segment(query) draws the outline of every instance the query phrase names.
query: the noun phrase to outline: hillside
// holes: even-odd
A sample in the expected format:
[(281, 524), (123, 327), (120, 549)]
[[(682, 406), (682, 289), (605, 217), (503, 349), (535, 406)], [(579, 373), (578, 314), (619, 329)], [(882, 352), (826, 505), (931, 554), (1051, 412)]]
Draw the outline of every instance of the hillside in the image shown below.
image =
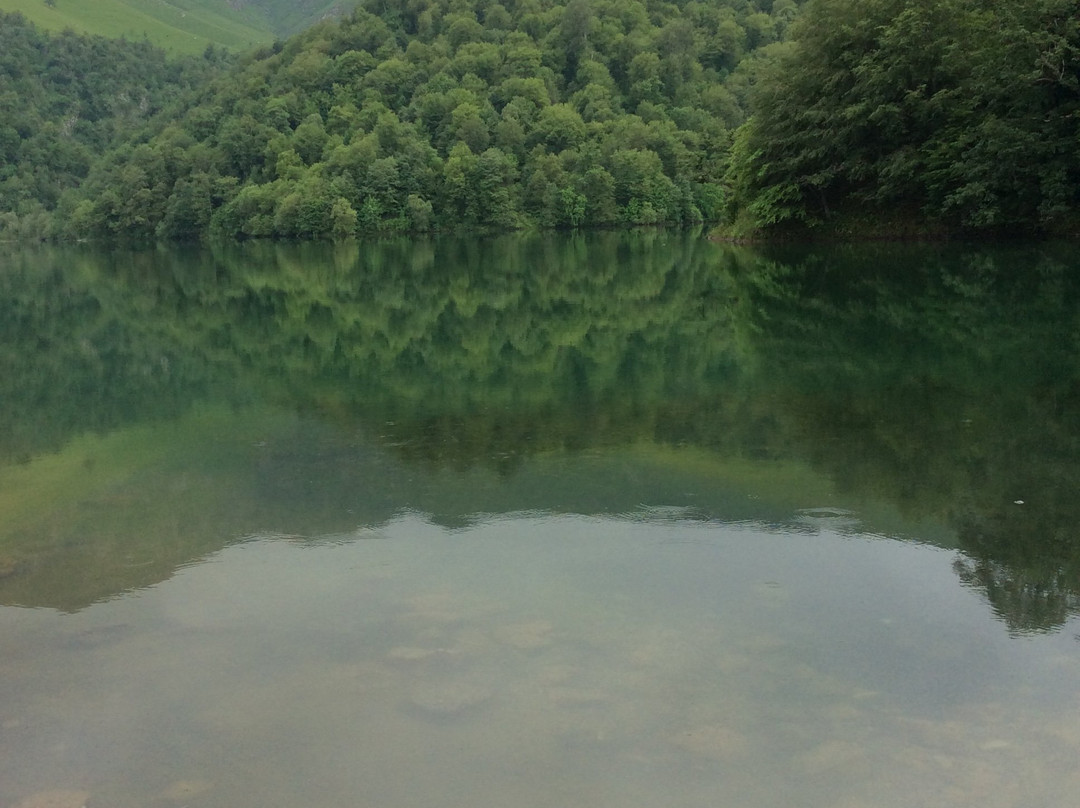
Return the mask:
[[(300, 34), (235, 55), (201, 45), (189, 63), (148, 55), (153, 94), (141, 90), (136, 46), (154, 49), (141, 38), (95, 42), (70, 32), (51, 38), (12, 15), (0, 19), (0, 33), (23, 49), (0, 49), (0, 238), (344, 237), (356, 234), (449, 229), (488, 230), (724, 222), (724, 234), (740, 238), (837, 238), (1080, 233), (1080, 67), (1079, 0), (807, 0), (632, 0), (369, 0), (339, 20), (341, 4), (324, 0), (248, 0), (219, 19), (256, 21), (277, 31), (327, 16)], [(34, 14), (142, 3), (150, 0), (34, 1)], [(219, 0), (179, 0), (200, 20)], [(114, 50), (126, 76), (117, 84)]]
[(44, 30), (59, 32), (69, 29), (78, 33), (136, 40), (144, 40), (173, 53), (199, 54), (209, 45), (239, 51), (270, 42), (276, 37), (291, 36), (320, 21), (343, 17), (355, 7), (357, 0), (0, 0), (0, 12), (19, 13)]
[(742, 102), (750, 78), (742, 66), (780, 39), (798, 10), (794, 2), (689, 2), (683, 5), (602, 0), (546, 0), (471, 8), (445, 0), (409, 3), (372, 0), (343, 21), (322, 23), (283, 43), (251, 55), (170, 121), (159, 120), (157, 134), (99, 162), (79, 193), (62, 200), (58, 225), (68, 237), (193, 238), (207, 235), (308, 238), (363, 233), (465, 228), (471, 230), (694, 223), (718, 218), (732, 132), (744, 119)]
[(358, 4), (358, 0), (234, 0), (240, 7), (258, 12), (272, 31), (279, 36), (291, 36), (318, 22), (328, 19), (338, 19), (351, 12)]
[(235, 50), (244, 50), (270, 41), (275, 37), (266, 16), (257, 8), (235, 8), (226, 0), (48, 0), (0, 0), (0, 12), (18, 12), (44, 30), (59, 32), (68, 29), (81, 33), (149, 42), (174, 53), (199, 54), (209, 45)]
[(80, 185), (101, 155), (133, 137), (168, 106), (222, 72), (229, 62), (224, 51), (216, 49), (197, 57), (168, 58), (164, 51), (146, 42), (77, 35), (70, 32), (49, 36), (20, 16), (0, 14), (0, 239), (41, 239), (51, 228), (50, 212), (64, 195)]

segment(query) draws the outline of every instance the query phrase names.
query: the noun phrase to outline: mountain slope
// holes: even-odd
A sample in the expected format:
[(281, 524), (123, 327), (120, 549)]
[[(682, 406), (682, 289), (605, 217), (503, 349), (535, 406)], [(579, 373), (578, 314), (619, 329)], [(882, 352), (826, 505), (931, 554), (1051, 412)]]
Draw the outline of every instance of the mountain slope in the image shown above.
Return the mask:
[(17, 14), (0, 13), (0, 239), (40, 234), (47, 221), (44, 210), (53, 208), (65, 192), (78, 187), (97, 158), (130, 139), (165, 108), (222, 73), (234, 58), (219, 48), (199, 56), (180, 56), (170, 59), (164, 51), (147, 42), (82, 35), (69, 31), (50, 35)]
[(197, 238), (213, 233), (225, 236), (305, 238), (436, 229), (476, 230), (697, 223), (718, 217), (731, 130), (743, 120), (738, 87), (742, 57), (778, 40), (798, 9), (791, 0), (771, 2), (772, 10), (734, 0), (665, 5), (650, 14), (644, 3), (615, 0), (541, 0), (509, 10), (500, 4), (476, 9), (455, 0), (371, 1), (344, 20), (317, 24), (289, 40), (247, 55), (171, 122), (159, 121), (159, 133), (98, 162), (80, 191), (57, 205), (60, 229), (69, 237)]
[(299, 32), (324, 19), (341, 17), (352, 10), (358, 4), (357, 0), (239, 0), (238, 5), (243, 9), (258, 10), (272, 31), (279, 36), (289, 36)]
[[(193, 238), (206, 236), (311, 238), (385, 232), (681, 224), (715, 220), (722, 205), (731, 131), (744, 120), (742, 101), (751, 80), (741, 66), (779, 42), (798, 9), (794, 0), (698, 0), (649, 8), (637, 0), (534, 0), (508, 7), (450, 0), (370, 0), (343, 20), (320, 22), (292, 38), (233, 57), (209, 49), (189, 67), (218, 76), (180, 93), (157, 117), (144, 116), (156, 105), (137, 91), (97, 93), (109, 66), (90, 58), (56, 59), (53, 45), (27, 32), (26, 58), (6, 59), (0, 46), (0, 102), (8, 98), (15, 124), (0, 131), (0, 238)], [(71, 154), (89, 114), (81, 89), (60, 79), (84, 75), (89, 95), (116, 126)], [(45, 93), (34, 107), (41, 122), (18, 116), (21, 101)], [(34, 91), (33, 75), (59, 67), (58, 81)], [(150, 44), (102, 40), (90, 49)], [(26, 25), (9, 16), (0, 31)], [(137, 116), (120, 108), (135, 101)]]
[(134, 40), (145, 40), (174, 53), (200, 54), (209, 44), (239, 51), (271, 41), (274, 36), (264, 14), (256, 7), (233, 9), (226, 0), (55, 0), (50, 4), (40, 0), (0, 0), (0, 11), (18, 12), (44, 30), (59, 31), (71, 29), (77, 32), (116, 38), (121, 37)]

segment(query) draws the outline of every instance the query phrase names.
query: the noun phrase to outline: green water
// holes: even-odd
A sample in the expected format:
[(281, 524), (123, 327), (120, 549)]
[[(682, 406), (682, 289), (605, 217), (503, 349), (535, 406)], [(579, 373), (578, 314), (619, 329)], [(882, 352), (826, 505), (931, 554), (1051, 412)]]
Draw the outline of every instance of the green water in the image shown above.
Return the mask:
[(655, 232), (363, 244), (248, 245), (180, 250), (44, 249), (0, 254), (0, 808), (246, 806), (582, 806), (1072, 806), (1080, 785), (1080, 252), (1070, 245), (746, 251), (712, 245), (693, 235)]

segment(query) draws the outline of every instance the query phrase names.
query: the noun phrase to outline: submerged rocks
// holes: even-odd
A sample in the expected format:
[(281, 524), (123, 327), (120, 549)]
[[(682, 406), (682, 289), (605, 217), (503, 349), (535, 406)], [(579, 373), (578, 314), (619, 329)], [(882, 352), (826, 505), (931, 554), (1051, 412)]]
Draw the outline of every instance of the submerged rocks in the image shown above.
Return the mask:
[(14, 808), (86, 808), (90, 795), (88, 791), (58, 789), (41, 791), (27, 797), (15, 804)]
[(728, 760), (741, 755), (747, 751), (748, 741), (743, 734), (731, 728), (719, 725), (706, 725), (687, 730), (675, 735), (671, 740), (676, 747), (700, 757), (718, 761)]
[(532, 650), (544, 647), (551, 643), (553, 627), (551, 623), (545, 620), (536, 620), (527, 622), (517, 623), (497, 627), (494, 632), (496, 639), (504, 644), (520, 650)]
[(473, 711), (490, 700), (493, 694), (491, 690), (479, 683), (463, 679), (440, 682), (418, 686), (411, 694), (408, 703), (413, 710), (428, 718), (446, 718), (462, 716)]
[(13, 558), (0, 555), (0, 579), (8, 578), (13, 576), (19, 571), (20, 567), (19, 563)]
[(196, 779), (175, 780), (159, 794), (159, 799), (172, 803), (185, 803), (190, 799), (205, 794), (213, 788), (213, 783), (206, 780)]

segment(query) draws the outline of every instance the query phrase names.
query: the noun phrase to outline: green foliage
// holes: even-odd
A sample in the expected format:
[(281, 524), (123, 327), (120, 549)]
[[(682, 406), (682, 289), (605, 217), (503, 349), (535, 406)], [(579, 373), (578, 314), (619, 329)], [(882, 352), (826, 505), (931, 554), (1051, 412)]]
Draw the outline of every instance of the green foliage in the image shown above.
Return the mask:
[(945, 229), (1045, 231), (1072, 225), (1080, 192), (1080, 159), (1076, 148), (1077, 114), (1080, 109), (1080, 33), (1075, 25), (1080, 5), (1074, 0), (813, 0), (793, 30), (794, 41), (759, 72), (751, 94), (753, 117), (738, 137), (731, 165), (732, 207), (750, 229), (786, 227), (796, 222), (836, 229), (848, 213), (887, 219), (899, 212)]
[[(604, 0), (554, 0), (482, 6), (444, 0), (372, 0), (341, 21), (327, 21), (247, 57), (222, 77), (223, 55), (208, 50), (201, 59), (172, 64), (147, 46), (44, 34), (12, 16), (0, 28), (0, 238), (117, 237), (192, 238), (213, 232), (243, 236), (328, 237), (346, 226), (330, 213), (339, 198), (356, 214), (358, 231), (678, 224), (726, 219), (730, 233), (783, 232), (1075, 231), (1080, 180), (1077, 119), (1080, 114), (1080, 0), (812, 0), (805, 15), (793, 0), (652, 5)], [(301, 16), (323, 7), (314, 0), (296, 7)]]
[[(234, 236), (328, 237), (350, 231), (348, 210), (355, 212), (357, 232), (469, 228), (490, 229), (686, 224), (719, 217), (730, 125), (743, 119), (734, 93), (716, 94), (753, 41), (771, 41), (784, 28), (794, 6), (730, 0), (720, 8), (696, 2), (648, 7), (609, 0), (553, 0), (483, 7), (442, 0), (405, 3), (372, 0), (343, 20), (324, 22), (291, 39), (255, 53), (130, 139), (161, 158), (149, 168), (128, 148), (41, 156), (42, 160), (78, 166), (68, 207), (79, 215), (52, 226), (53, 231), (85, 237), (187, 238), (212, 232)], [(36, 188), (26, 195), (48, 210), (57, 208), (59, 193), (43, 199)], [(13, 134), (0, 130), (0, 151), (12, 149)]]
[[(189, 187), (173, 188), (174, 175), (190, 154), (191, 162), (185, 173), (206, 171), (205, 154), (193, 140), (177, 140), (177, 130), (166, 130), (153, 149), (144, 146), (119, 150), (108, 164), (112, 179), (110, 194), (90, 211), (67, 195), (84, 181), (94, 163), (104, 166), (100, 155), (134, 137), (149, 121), (188, 91), (222, 71), (226, 64), (219, 54), (169, 61), (163, 52), (147, 44), (80, 36), (67, 32), (53, 37), (40, 32), (18, 15), (0, 15), (0, 155), (0, 239), (35, 239), (62, 234), (83, 235), (93, 232), (151, 233), (165, 215), (172, 192), (185, 196)], [(79, 208), (76, 222), (68, 215)], [(45, 211), (58, 211), (53, 219)]]

